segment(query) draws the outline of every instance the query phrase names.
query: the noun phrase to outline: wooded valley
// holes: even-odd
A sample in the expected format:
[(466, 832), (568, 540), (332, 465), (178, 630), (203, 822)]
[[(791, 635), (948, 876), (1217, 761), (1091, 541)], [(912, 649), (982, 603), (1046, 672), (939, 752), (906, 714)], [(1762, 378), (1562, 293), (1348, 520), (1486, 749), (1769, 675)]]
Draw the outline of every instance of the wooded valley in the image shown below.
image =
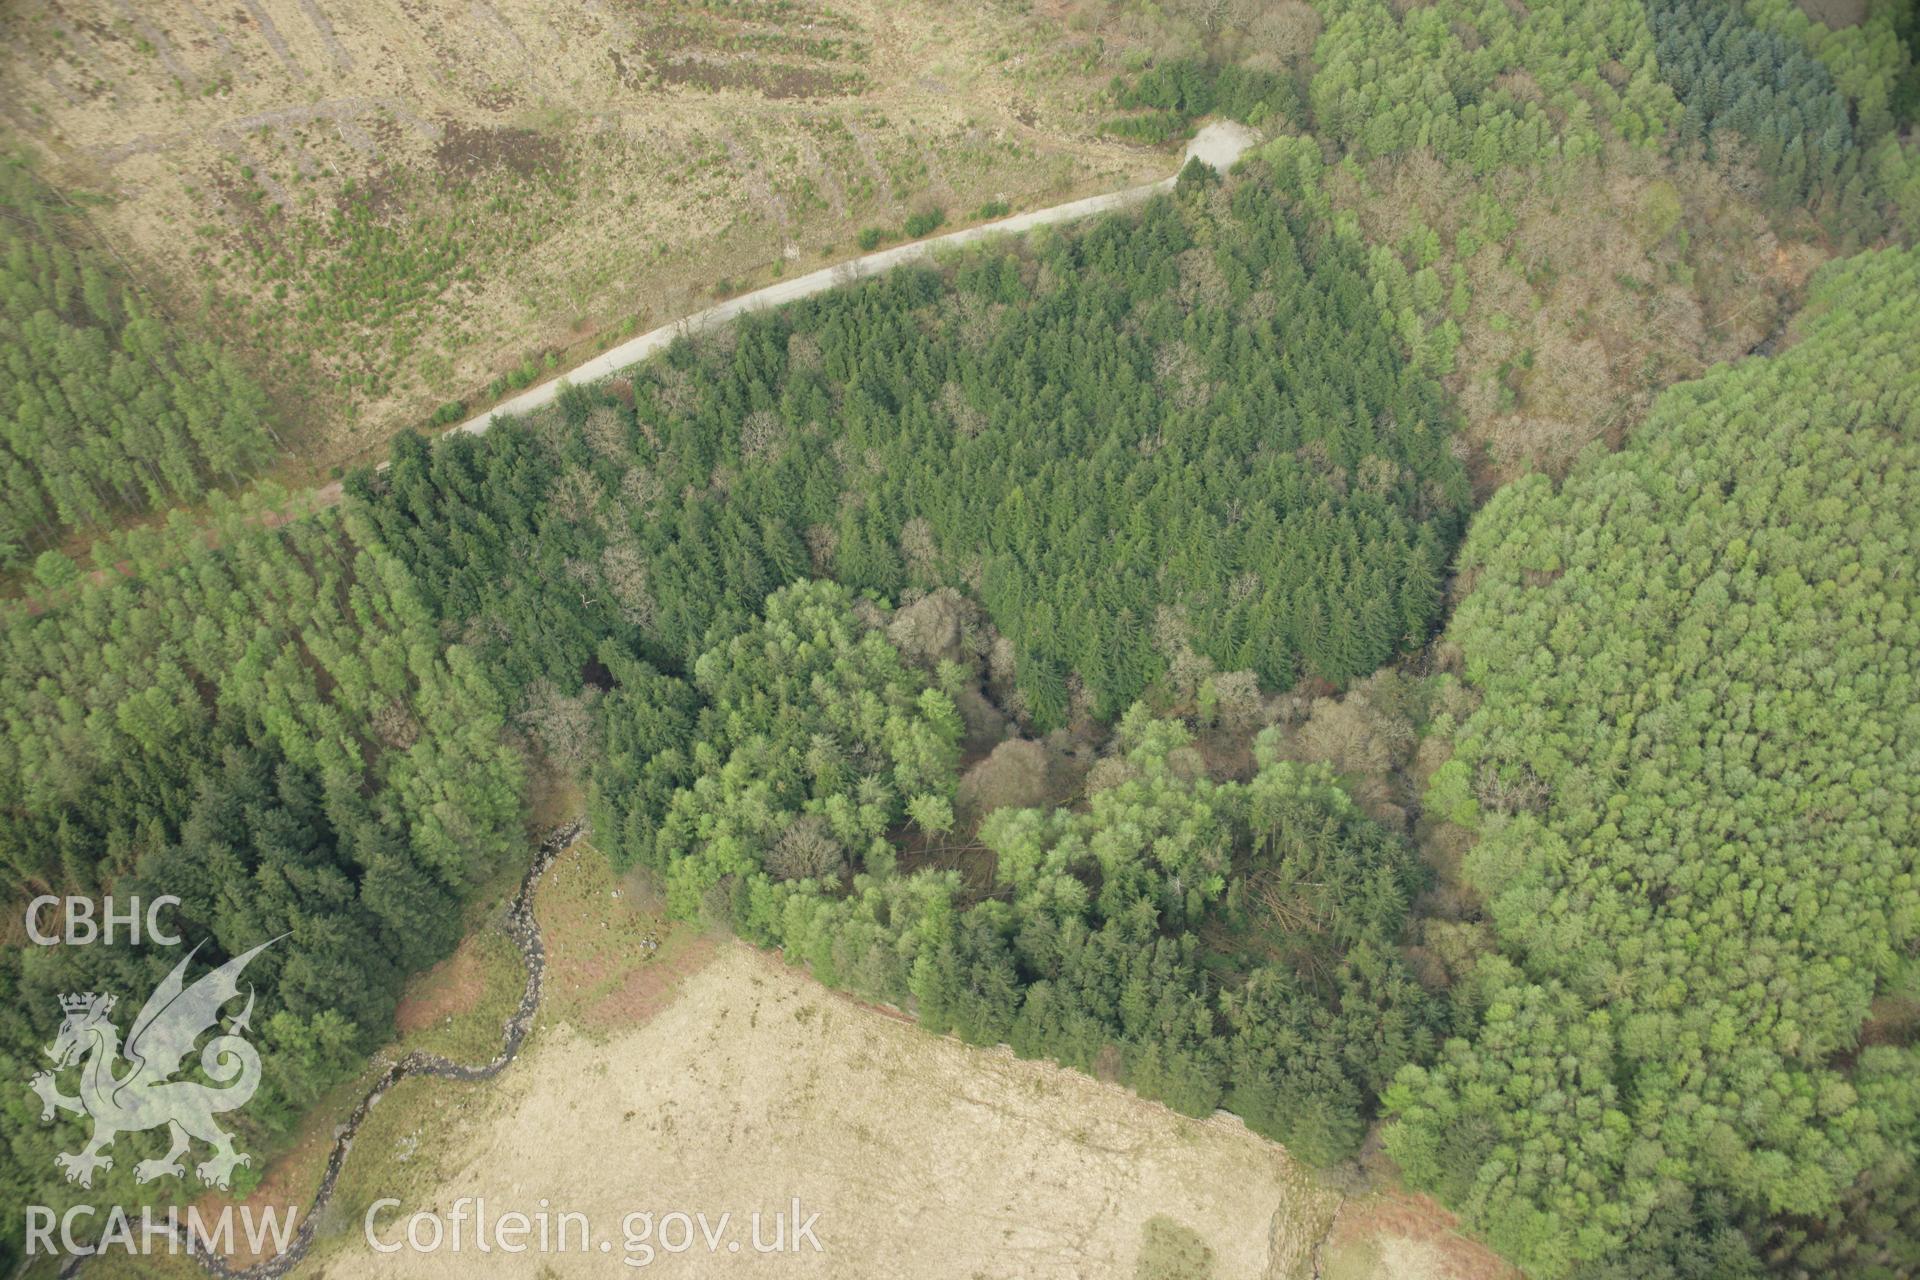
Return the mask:
[[(662, 355), (480, 434), (396, 436), (385, 467), (350, 471), (339, 506), (245, 479), (274, 460), (269, 390), (179, 308), (162, 307), (32, 163), (5, 161), (0, 548), (16, 592), (0, 605), (0, 884), (15, 904), (39, 894), (178, 894), (185, 934), (216, 959), (287, 934), (253, 969), (265, 1081), (242, 1131), (266, 1152), (389, 1039), (406, 980), (451, 952), (481, 888), (524, 867), (533, 792), (578, 787), (599, 848), (658, 887), (672, 913), (773, 950), (823, 983), (911, 1015), (925, 1031), (1060, 1062), (1197, 1117), (1224, 1108), (1304, 1161), (1428, 1193), (1533, 1277), (1910, 1277), (1920, 1273), (1920, 741), (1914, 560), (1920, 552), (1920, 86), (1913, 7), (1873, 3), (1860, 23), (1830, 30), (1783, 0), (1325, 2), (1252, 6), (1176, 48), (1128, 57), (1102, 103), (1107, 137), (1153, 146), (1224, 114), (1264, 131), (1230, 175), (1191, 162), (1169, 192), (1128, 211), (972, 248), (682, 338)], [(69, 990), (150, 990), (176, 958), (124, 948), (39, 948), (12, 936), (0, 953), (0, 1077), (31, 1076)], [(1, 1089), (0, 1191), (10, 1203), (150, 1203), (129, 1151), (87, 1191), (59, 1181), (52, 1161), (83, 1129)], [(1570, 379), (1551, 353), (1596, 348), (1613, 419), (1542, 446)], [(1637, 247), (1576, 306), (1555, 290), (1590, 266), (1550, 236), (1579, 216)], [(1625, 347), (1637, 315), (1700, 334), (1686, 351)], [(1735, 314), (1766, 306), (1781, 322), (1734, 342)], [(1449, 218), (1406, 194), (1446, 182)], [(1495, 414), (1525, 438), (1502, 453)]]

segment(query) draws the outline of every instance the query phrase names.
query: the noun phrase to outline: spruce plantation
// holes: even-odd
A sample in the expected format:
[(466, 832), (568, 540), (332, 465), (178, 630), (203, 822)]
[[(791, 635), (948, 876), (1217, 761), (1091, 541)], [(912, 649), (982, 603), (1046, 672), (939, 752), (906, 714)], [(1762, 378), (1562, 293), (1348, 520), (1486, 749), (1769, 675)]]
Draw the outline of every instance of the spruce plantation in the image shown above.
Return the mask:
[[(687, 310), (864, 252), (1126, 186), (1125, 208), (955, 247), (679, 336), (644, 362), (577, 384), (563, 370), (640, 324), (574, 325), (571, 355), (510, 325), (459, 378), (422, 376), (504, 267), (525, 273), (607, 231), (612, 138), (559, 105), (486, 97), (516, 141), (459, 132), (461, 169), (346, 173), (331, 205), (259, 206), (196, 248), (198, 290), (126, 218), (155, 192), (111, 183), (48, 125), (131, 103), (134, 42), (207, 112), (229, 91), (174, 68), (268, 22), (165, 5), (60, 33), (55, 115), (8, 116), (0, 186), (0, 889), (17, 923), (40, 900), (177, 897), (171, 921), (209, 969), (267, 942), (221, 1024), (259, 1052), (258, 1091), (225, 1121), (253, 1157), (226, 1188), (152, 1174), (165, 1131), (122, 1132), (89, 1181), (60, 1174), (94, 1122), (30, 1089), (88, 993), (120, 993), (122, 1026), (187, 949), (36, 945), (16, 922), (0, 937), (0, 1203), (50, 1208), (285, 1203), (315, 1217), (290, 1274), (376, 1274), (358, 1219), (391, 1186), (432, 1205), (464, 1195), (486, 1137), (538, 1115), (592, 1183), (670, 1194), (724, 1142), (828, 1152), (886, 1222), (919, 1222), (914, 1187), (949, 1170), (915, 1144), (966, 1121), (900, 1104), (882, 1133), (824, 1111), (833, 1139), (756, 1129), (815, 1112), (813, 1085), (769, 1105), (719, 1050), (688, 1077), (728, 1130), (566, 1102), (652, 1075), (611, 1048), (711, 1008), (854, 1079), (866, 1067), (818, 1049), (874, 1016), (971, 1055), (928, 1069), (1024, 1144), (1091, 1160), (1122, 1183), (1152, 1162), (1102, 1135), (1177, 1132), (1284, 1199), (1256, 1223), (1201, 1175), (1149, 1215), (999, 1237), (984, 1231), (964, 1256), (998, 1274), (1223, 1277), (1260, 1255), (1269, 1275), (1568, 1280), (1912, 1280), (1920, 1269), (1920, 14), (1906, 1), (1091, 0), (931, 18), (912, 5), (675, 2), (593, 27), (620, 91), (660, 112), (740, 120), (713, 160), (789, 213), (689, 239)], [(1002, 1065), (1074, 1072), (1056, 1138), (1037, 1137)], [(1040, 1156), (1001, 1185), (973, 1164), (952, 1212), (1018, 1223)], [(882, 111), (928, 94), (964, 115), (942, 142), (881, 146)], [(696, 198), (662, 183), (623, 234), (655, 265)], [(437, 431), (553, 373), (549, 401), (476, 430)], [(1218, 119), (1253, 131), (1225, 172), (1179, 148)], [(382, 1080), (388, 1064), (425, 1051), (477, 1065), (463, 1079)], [(357, 466), (317, 421), (384, 403)], [(9, 1207), (0, 1269), (57, 1273)], [(842, 143), (743, 161), (797, 121)], [(201, 1262), (99, 1259), (99, 1275), (195, 1276)], [(1085, 162), (1043, 183), (1021, 158), (1066, 138)], [(534, 0), (495, 0), (493, 29), (537, 41)], [(353, 50), (388, 21), (326, 0)], [(295, 51), (326, 21), (270, 2)], [(885, 1257), (849, 1248), (833, 1274), (893, 1274)], [(763, 991), (754, 964), (784, 965), (806, 998)], [(259, 277), (242, 310), (218, 316), (243, 267)], [(372, 75), (339, 46), (332, 89)]]

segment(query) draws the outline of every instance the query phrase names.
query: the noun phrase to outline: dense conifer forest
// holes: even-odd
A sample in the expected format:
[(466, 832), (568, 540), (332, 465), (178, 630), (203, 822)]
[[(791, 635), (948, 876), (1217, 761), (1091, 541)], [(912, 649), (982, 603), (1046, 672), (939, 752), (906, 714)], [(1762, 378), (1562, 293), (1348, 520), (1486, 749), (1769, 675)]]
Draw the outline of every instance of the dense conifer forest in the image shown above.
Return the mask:
[[(443, 647), (433, 618), (397, 560), (352, 534), (336, 512), (301, 516), (273, 530), (240, 508), (227, 511), (214, 552), (191, 523), (130, 535), (122, 547), (135, 578), (79, 588), (41, 615), (10, 609), (0, 661), (0, 873), (14, 902), (44, 892), (180, 897), (185, 937), (228, 956), (286, 932), (291, 936), (248, 970), (260, 987), (264, 1081), (247, 1119), (257, 1136), (281, 1133), (322, 1090), (351, 1074), (389, 1033), (401, 978), (444, 954), (456, 940), (461, 900), (521, 847), (522, 764), (500, 737), (507, 708), (497, 684), (462, 646)], [(0, 1069), (23, 1081), (43, 1067), (64, 991), (150, 991), (176, 960), (162, 948), (11, 946), (0, 952), (0, 978), (13, 993), (0, 1022)], [(55, 1151), (75, 1149), (85, 1118), (41, 1125), (37, 1097), (19, 1087), (0, 1100), (7, 1138), (0, 1176), (9, 1203), (138, 1202), (132, 1160), (122, 1158), (89, 1192), (51, 1177)]]
[[(1471, 1213), (1500, 1248), (1542, 1276), (1628, 1254), (1649, 1274), (1672, 1254), (1715, 1257), (1702, 1274), (1732, 1274), (1745, 1243), (1724, 1227), (1745, 1217), (1781, 1215), (1779, 1252), (1821, 1275), (1888, 1250), (1913, 1266), (1915, 1050), (1872, 1030), (1920, 1001), (1920, 889), (1915, 863), (1920, 723), (1915, 720), (1914, 514), (1920, 470), (1920, 252), (1880, 251), (1835, 264), (1816, 279), (1793, 346), (1669, 390), (1619, 454), (1591, 453), (1558, 489), (1536, 476), (1505, 487), (1477, 518), (1459, 559), (1466, 591), (1447, 634), (1481, 703), (1451, 734), (1452, 759), (1435, 775), (1428, 804), (1478, 835), (1464, 874), (1485, 897), (1500, 945), (1460, 993), (1475, 1026), (1395, 1086), (1389, 1145), (1412, 1180)], [(1898, 1187), (1869, 1222), (1851, 1222), (1860, 1201)]]
[[(1323, 1), (1284, 58), (1259, 42), (1302, 27), (1298, 4), (1127, 69), (1102, 107), (1110, 137), (1159, 144), (1225, 114), (1266, 133), (1229, 176), (1190, 164), (1171, 191), (1124, 213), (960, 252), (682, 338), (661, 356), (479, 435), (404, 436), (328, 510), (264, 485), (242, 501), (218, 493), (268, 456), (265, 395), (212, 344), (166, 322), (32, 169), (5, 162), (0, 555), (24, 594), (0, 606), (0, 884), (17, 904), (37, 894), (178, 894), (183, 931), (212, 960), (286, 933), (255, 966), (265, 1080), (243, 1136), (267, 1151), (389, 1037), (405, 980), (448, 954), (481, 885), (524, 868), (531, 779), (580, 786), (600, 849), (656, 886), (676, 917), (722, 928), (926, 1028), (1114, 1079), (1191, 1116), (1224, 1107), (1308, 1162), (1392, 1175), (1438, 1199), (1530, 1275), (1547, 1278), (1910, 1277), (1920, 1272), (1920, 734), (1913, 566), (1920, 495), (1918, 21), (1896, 4), (1832, 31), (1783, 0)], [(1583, 260), (1561, 246), (1518, 245), (1503, 192), (1598, 190), (1609, 168), (1716, 175), (1746, 203), (1793, 320), (1692, 382), (1649, 356), (1630, 420), (1577, 438), (1547, 471), (1522, 450), (1504, 486), (1473, 470), (1472, 409), (1520, 413), (1533, 344), (1458, 394), (1463, 331), (1507, 333)], [(0, 948), (0, 1077), (31, 1076), (68, 990), (148, 990), (174, 958), (130, 948)], [(8, 1203), (141, 1202), (128, 1153), (84, 1192), (48, 1172), (81, 1130), (0, 1089), (0, 1189)], [(1635, 186), (1626, 230), (1662, 248), (1656, 280), (1620, 276), (1604, 289), (1664, 299), (1695, 285), (1680, 197), (1664, 177)], [(1414, 209), (1343, 210), (1335, 189), (1391, 204), (1402, 166), (1473, 186), (1446, 239)], [(1600, 345), (1583, 310), (1544, 353)], [(92, 531), (98, 582), (53, 546)], [(207, 507), (115, 532), (115, 520), (188, 501)]]
[[(1448, 446), (1452, 424), (1435, 382), (1405, 359), (1395, 318), (1377, 300), (1363, 252), (1310, 213), (1293, 165), (1258, 167), (1227, 189), (1193, 169), (1179, 192), (1132, 217), (958, 260), (944, 273), (911, 269), (686, 343), (612, 388), (575, 389), (544, 429), (507, 431), (435, 450), (404, 443), (390, 473), (353, 481), (384, 541), (405, 558), (444, 615), (488, 629), (515, 676), (573, 683), (604, 635), (619, 636), (650, 658), (685, 669), (720, 625), (750, 617), (766, 593), (797, 576), (820, 574), (881, 598), (948, 585), (974, 592), (1012, 649), (1019, 717), (1043, 732), (1066, 724), (1077, 700), (1104, 721), (1116, 718), (1168, 669), (1151, 636), (1162, 612), (1177, 615), (1219, 670), (1252, 670), (1271, 688), (1309, 676), (1339, 686), (1427, 638), (1466, 499), (1465, 474)], [(531, 557), (545, 570), (533, 579), (503, 572)]]
[[(266, 396), (246, 372), (212, 342), (183, 334), (130, 284), (110, 252), (86, 242), (77, 212), (17, 157), (0, 155), (0, 252), (5, 262), (0, 295), (0, 505), (0, 568), (16, 568), (74, 529), (100, 530), (132, 514), (200, 500), (212, 484), (228, 484), (252, 473), (271, 453)], [(57, 559), (45, 571), (59, 578)]]

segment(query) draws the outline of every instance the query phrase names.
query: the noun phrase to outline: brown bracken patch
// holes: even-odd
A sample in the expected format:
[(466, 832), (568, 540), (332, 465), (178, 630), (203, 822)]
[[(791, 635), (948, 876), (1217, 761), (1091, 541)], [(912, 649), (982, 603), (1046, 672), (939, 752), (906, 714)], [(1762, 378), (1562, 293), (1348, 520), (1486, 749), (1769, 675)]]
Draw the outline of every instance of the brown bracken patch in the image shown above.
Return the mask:
[(1327, 1280), (1521, 1280), (1521, 1273), (1491, 1250), (1459, 1233), (1455, 1217), (1429, 1198), (1400, 1192), (1344, 1201), (1319, 1252), (1317, 1273)]
[(401, 1035), (406, 1036), (476, 1008), (486, 992), (485, 974), (472, 936), (465, 938), (453, 954), (410, 983), (396, 1010), (396, 1024)]
[[(263, 1211), (270, 1209), (284, 1216), (293, 1211), (304, 1215), (323, 1173), (332, 1143), (335, 1118), (329, 1106), (316, 1106), (303, 1118), (293, 1144), (273, 1157), (259, 1185), (244, 1198), (207, 1188), (191, 1202), (206, 1223), (214, 1224), (224, 1206), (241, 1206), (259, 1222)], [(245, 1231), (234, 1232), (234, 1249), (226, 1258), (238, 1265), (249, 1265), (272, 1253), (270, 1239), (262, 1251), (251, 1250)], [(191, 1151), (181, 1159), (190, 1166), (197, 1156)]]
[(866, 88), (866, 78), (858, 72), (841, 72), (778, 63), (716, 62), (649, 55), (648, 61), (651, 72), (665, 85), (682, 85), (708, 92), (745, 91), (773, 100), (857, 95)]
[(655, 958), (631, 968), (614, 987), (580, 1012), (580, 1021), (591, 1027), (608, 1028), (625, 1027), (648, 1020), (675, 997), (683, 979), (703, 969), (716, 953), (719, 943), (718, 936), (709, 934), (687, 938), (671, 946), (663, 946)]
[(434, 160), (443, 171), (461, 178), (470, 178), (498, 169), (506, 169), (522, 177), (559, 167), (564, 159), (565, 146), (556, 138), (526, 128), (473, 126), (448, 121), (434, 150)]

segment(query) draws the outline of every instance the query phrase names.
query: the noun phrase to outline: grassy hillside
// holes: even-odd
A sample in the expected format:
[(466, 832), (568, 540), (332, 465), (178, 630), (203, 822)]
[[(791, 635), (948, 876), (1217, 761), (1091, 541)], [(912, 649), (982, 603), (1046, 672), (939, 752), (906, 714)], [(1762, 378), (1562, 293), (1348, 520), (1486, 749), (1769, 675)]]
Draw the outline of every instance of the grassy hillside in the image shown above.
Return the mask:
[(82, 2), (8, 6), (0, 23), (10, 53), (0, 68), (7, 132), (59, 185), (111, 198), (91, 216), (99, 235), (147, 274), (155, 290), (268, 370), (303, 460), (336, 462), (523, 366), (531, 373), (609, 329), (672, 319), (715, 289), (850, 252), (857, 231), (937, 208), (959, 218), (993, 200), (1024, 206), (1165, 172), (1158, 154), (1098, 137), (1102, 93), (1117, 54), (1091, 22), (1072, 34), (1018, 6), (858, 0), (565, 4), (552, 0), (249, 0), (221, 8), (180, 0), (138, 6)]

